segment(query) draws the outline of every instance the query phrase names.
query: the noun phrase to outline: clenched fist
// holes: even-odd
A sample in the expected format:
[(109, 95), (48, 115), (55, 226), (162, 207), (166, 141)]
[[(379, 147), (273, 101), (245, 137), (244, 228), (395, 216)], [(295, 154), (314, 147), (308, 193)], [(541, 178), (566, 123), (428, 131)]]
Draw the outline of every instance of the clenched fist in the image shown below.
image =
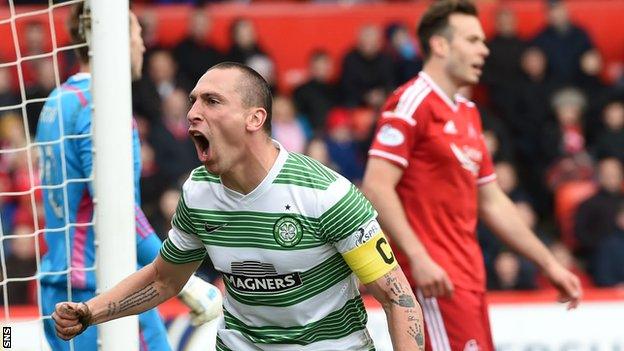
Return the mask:
[(51, 317), (55, 322), (56, 335), (65, 340), (69, 340), (80, 334), (89, 326), (91, 318), (91, 313), (87, 305), (82, 302), (79, 303), (69, 302), (56, 303), (55, 310)]

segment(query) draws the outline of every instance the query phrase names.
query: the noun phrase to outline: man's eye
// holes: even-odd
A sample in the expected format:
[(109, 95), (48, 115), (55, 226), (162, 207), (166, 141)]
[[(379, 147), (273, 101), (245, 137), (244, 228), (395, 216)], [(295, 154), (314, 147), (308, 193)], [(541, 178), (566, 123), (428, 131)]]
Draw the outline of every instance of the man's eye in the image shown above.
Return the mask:
[(208, 104), (218, 104), (219, 102), (218, 100), (211, 98), (210, 98), (207, 100)]

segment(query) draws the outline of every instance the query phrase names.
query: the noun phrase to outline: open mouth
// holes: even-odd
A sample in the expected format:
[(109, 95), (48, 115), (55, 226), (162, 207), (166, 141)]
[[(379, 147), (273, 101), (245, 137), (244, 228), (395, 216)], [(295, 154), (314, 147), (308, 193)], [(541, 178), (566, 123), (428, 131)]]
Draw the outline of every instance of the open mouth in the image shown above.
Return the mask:
[(204, 162), (209, 158), (210, 143), (206, 137), (202, 133), (195, 131), (191, 131), (193, 132), (188, 132), (193, 140), (198, 154), (198, 158), (203, 162)]

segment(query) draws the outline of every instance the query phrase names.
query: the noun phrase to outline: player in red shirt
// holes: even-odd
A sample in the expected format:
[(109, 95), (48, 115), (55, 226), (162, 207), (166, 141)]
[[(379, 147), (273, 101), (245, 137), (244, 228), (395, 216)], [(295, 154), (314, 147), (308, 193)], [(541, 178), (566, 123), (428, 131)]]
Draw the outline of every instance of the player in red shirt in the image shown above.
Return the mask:
[(559, 291), (561, 301), (569, 302), (568, 308), (576, 308), (582, 293), (578, 278), (564, 268), (521, 220), (513, 204), (498, 186), (492, 164), (482, 136), (480, 116), (474, 104), (456, 94), (460, 87), (477, 83), (488, 51), (475, 6), (466, 0), (435, 2), (424, 14), (417, 30), (425, 60), (423, 71), (392, 94), (385, 104), (371, 148), (363, 185), (364, 191), (379, 213), (380, 222), (393, 241), (397, 258), (421, 301), (427, 328), (427, 350), (494, 350), (485, 300), (485, 272), (482, 255), (476, 236), (476, 226), (478, 217), (510, 247), (536, 263)]

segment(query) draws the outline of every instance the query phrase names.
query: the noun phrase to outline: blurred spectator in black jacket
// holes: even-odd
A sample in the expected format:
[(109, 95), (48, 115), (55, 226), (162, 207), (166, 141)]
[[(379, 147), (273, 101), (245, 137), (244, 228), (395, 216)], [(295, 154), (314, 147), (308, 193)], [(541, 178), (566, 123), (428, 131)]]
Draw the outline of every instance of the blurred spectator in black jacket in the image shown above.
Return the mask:
[(382, 51), (382, 35), (379, 27), (372, 25), (366, 25), (360, 29), (357, 40), (356, 47), (347, 53), (343, 61), (341, 83), (345, 103), (348, 107), (367, 106), (378, 108), (382, 105), (386, 97), (396, 86), (393, 67), (391, 58)]
[(257, 37), (255, 28), (253, 24), (249, 19), (241, 18), (236, 18), (230, 26), (230, 35), (231, 45), (226, 57), (228, 61), (243, 63), (247, 63), (248, 59), (255, 55), (262, 55), (267, 56), (266, 52), (261, 49), (257, 41)]
[(185, 79), (177, 74), (177, 66), (170, 51), (164, 49), (160, 49), (153, 52), (146, 63), (146, 72), (141, 79), (133, 83), (133, 108), (136, 113), (143, 116), (151, 122), (155, 122), (161, 118), (162, 114), (162, 101), (168, 97), (176, 88), (180, 88), (186, 91), (190, 91), (192, 87), (188, 80)]
[(527, 44), (517, 36), (516, 20), (515, 15), (511, 9), (505, 8), (501, 8), (496, 15), (496, 34), (487, 44), (490, 51), (490, 55), (486, 59), (483, 71), (483, 76), (481, 81), (487, 86), (490, 99), (493, 108), (500, 114), (504, 114), (512, 118), (513, 112), (509, 110), (513, 108), (513, 102), (522, 74), (520, 59)]
[(317, 50), (312, 53), (309, 59), (309, 64), (308, 71), (309, 77), (307, 81), (295, 89), (293, 96), (298, 111), (306, 117), (310, 123), (315, 133), (319, 133), (323, 130), (328, 112), (339, 102), (339, 93), (337, 85), (332, 81), (334, 74), (334, 63), (328, 53), (322, 50)]
[(395, 73), (396, 85), (400, 85), (415, 77), (422, 68), (423, 64), (422, 58), (419, 56), (418, 47), (415, 38), (412, 37), (409, 30), (404, 24), (395, 22), (386, 27), (385, 33), (386, 35), (386, 48), (385, 52), (392, 58)]
[(178, 43), (174, 49), (174, 56), (179, 66), (179, 73), (183, 75), (192, 82), (196, 82), (209, 68), (223, 60), (223, 54), (207, 42), (212, 28), (212, 18), (207, 8), (198, 7), (191, 10), (189, 15), (188, 30), (188, 35), (182, 41)]
[[(581, 257), (588, 259), (591, 264), (597, 247), (604, 238), (615, 230), (614, 223), (615, 218), (618, 207), (624, 200), (624, 193), (622, 189), (624, 178), (622, 164), (617, 158), (607, 158), (599, 161), (597, 168), (598, 192), (594, 195), (580, 204), (575, 215), (575, 221), (574, 232), (578, 241), (578, 252)], [(588, 271), (592, 274), (593, 268), (590, 264)]]
[(614, 99), (605, 105), (602, 115), (603, 129), (597, 136), (594, 149), (594, 155), (598, 158), (611, 157), (615, 157), (624, 163), (624, 100), (618, 99)]
[(191, 170), (200, 165), (194, 145), (188, 134), (188, 122), (186, 116), (189, 109), (188, 94), (184, 90), (176, 89), (163, 99), (163, 114), (160, 123), (155, 123), (151, 131), (149, 139), (150, 143), (154, 147), (156, 164), (161, 165), (157, 174), (170, 186), (178, 184), (180, 180), (186, 176)]
[(601, 241), (598, 245), (596, 253), (594, 257), (593, 264), (594, 268), (592, 274), (595, 284), (601, 287), (624, 287), (624, 203), (619, 204), (615, 217), (615, 223), (613, 231)]
[(602, 57), (599, 51), (595, 49), (587, 50), (581, 57), (579, 64), (579, 72), (576, 81), (576, 86), (581, 89), (587, 98), (588, 103), (585, 121), (585, 133), (588, 139), (588, 143), (592, 143), (600, 129), (601, 125), (601, 112), (602, 108), (607, 101), (611, 88), (603, 82), (600, 76), (603, 69), (603, 62)]
[(548, 7), (548, 24), (533, 40), (533, 44), (539, 46), (546, 54), (555, 78), (561, 81), (565, 84), (573, 84), (578, 71), (579, 64), (582, 54), (594, 47), (591, 39), (586, 31), (571, 22), (569, 16), (565, 1), (557, 0), (550, 0)]

